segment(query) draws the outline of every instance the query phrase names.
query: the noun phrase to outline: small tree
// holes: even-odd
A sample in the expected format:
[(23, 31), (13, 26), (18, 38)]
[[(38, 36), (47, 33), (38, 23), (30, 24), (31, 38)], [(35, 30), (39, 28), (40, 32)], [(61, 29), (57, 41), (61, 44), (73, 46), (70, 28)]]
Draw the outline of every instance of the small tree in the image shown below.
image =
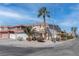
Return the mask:
[(32, 30), (32, 26), (27, 26), (29, 27), (24, 27), (22, 28), (27, 35), (28, 35), (28, 39), (27, 40), (31, 41), (32, 39), (32, 38), (34, 31)]

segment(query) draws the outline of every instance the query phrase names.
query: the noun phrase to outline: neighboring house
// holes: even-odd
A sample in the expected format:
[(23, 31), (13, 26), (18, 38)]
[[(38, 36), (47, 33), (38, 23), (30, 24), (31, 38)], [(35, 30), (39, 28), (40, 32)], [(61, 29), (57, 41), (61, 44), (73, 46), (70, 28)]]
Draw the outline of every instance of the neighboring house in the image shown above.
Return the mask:
[(37, 32), (42, 32), (43, 34), (44, 30), (44, 26), (40, 25), (37, 25), (33, 26), (32, 30), (33, 29)]
[(53, 38), (55, 38), (59, 35), (57, 35), (60, 31), (61, 33), (61, 28), (57, 25), (53, 25), (49, 24), (49, 30), (51, 33)]
[[(46, 25), (47, 30), (46, 28), (46, 30), (47, 34), (45, 35), (47, 35), (46, 38), (47, 39), (49, 39), (49, 37), (55, 38), (59, 36), (57, 35), (60, 31), (61, 33), (61, 28), (57, 25), (47, 24), (49, 25)], [(35, 26), (32, 28), (36, 30), (36, 32), (41, 33), (44, 38), (45, 29), (44, 31), (44, 26), (42, 25), (38, 25), (36, 26)]]
[[(18, 39), (16, 38), (21, 37), (22, 37), (25, 41), (28, 36), (25, 32), (24, 34), (24, 30), (23, 32), (22, 27), (24, 27), (24, 25), (19, 25), (21, 26), (0, 26), (0, 38), (3, 39), (1, 38), (5, 39), (9, 39), (7, 38), (12, 39)], [(59, 26), (58, 25), (54, 25), (51, 24), (47, 25), (46, 26), (47, 30), (46, 28), (47, 35), (46, 33), (47, 37), (46, 35), (46, 39), (48, 39), (50, 35), (51, 36), (53, 37), (51, 38), (55, 38), (59, 36), (57, 35), (60, 31), (61, 33), (61, 30)], [(38, 37), (40, 33), (42, 36), (43, 37), (44, 37), (45, 29), (44, 30), (44, 25), (42, 24), (38, 25), (33, 25), (33, 29), (35, 29), (36, 33), (36, 37), (38, 33)], [(28, 26), (29, 26), (29, 25), (28, 24)]]
[(25, 41), (27, 37), (27, 36), (21, 28), (23, 26), (1, 26), (0, 29), (0, 39), (9, 39), (7, 38), (11, 39), (15, 39), (19, 37), (22, 37)]
[(49, 40), (51, 37), (51, 40), (57, 39), (55, 40), (60, 40), (62, 38), (58, 35), (61, 31), (61, 29), (58, 25), (54, 25), (50, 24), (48, 26), (48, 34)]

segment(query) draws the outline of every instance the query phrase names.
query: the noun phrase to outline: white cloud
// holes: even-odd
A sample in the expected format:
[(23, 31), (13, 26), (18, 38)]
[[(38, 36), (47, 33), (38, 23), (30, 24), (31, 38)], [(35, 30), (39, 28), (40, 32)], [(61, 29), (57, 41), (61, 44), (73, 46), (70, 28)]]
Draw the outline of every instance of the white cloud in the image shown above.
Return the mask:
[(4, 17), (11, 18), (18, 20), (25, 20), (23, 19), (27, 20), (40, 21), (40, 19), (36, 17), (33, 17), (27, 14), (23, 14), (12, 11), (10, 11), (0, 10), (0, 17)]
[(69, 26), (67, 27), (77, 26), (78, 22), (78, 21), (67, 19), (69, 20), (65, 20), (59, 24), (62, 26)]
[(74, 11), (70, 14), (66, 16), (68, 17), (64, 17), (66, 18), (62, 20), (59, 24), (59, 25), (64, 26), (72, 27), (73, 26), (78, 26), (79, 24), (79, 4), (76, 5), (72, 7), (69, 8)]
[[(37, 18), (37, 15), (34, 11), (30, 12), (26, 11), (21, 9), (22, 10), (17, 9), (19, 10), (16, 10), (12, 8), (7, 7), (0, 5), (0, 19), (4, 18), (6, 18), (6, 20), (10, 19), (8, 18), (18, 20), (24, 20), (22, 21), (27, 20), (28, 22), (28, 20), (32, 21), (30, 20), (37, 22), (41, 22), (43, 20), (41, 18)], [(8, 2), (7, 4), (3, 4), (5, 5), (9, 5)], [(36, 14), (36, 16), (33, 15)], [(18, 12), (17, 13), (17, 11), (18, 11)], [(2, 20), (0, 20), (0, 21), (1, 21)]]
[(15, 12), (12, 12), (0, 10), (0, 16), (2, 16), (12, 18), (23, 18), (23, 16)]
[(3, 3), (3, 5), (10, 5), (12, 3)]
[(75, 5), (77, 6), (71, 7), (69, 8), (76, 11), (78, 11), (79, 9), (79, 4)]
[(74, 26), (78, 26), (79, 24), (79, 12), (75, 11), (70, 14), (63, 20), (59, 23), (61, 26), (68, 26), (70, 27)]

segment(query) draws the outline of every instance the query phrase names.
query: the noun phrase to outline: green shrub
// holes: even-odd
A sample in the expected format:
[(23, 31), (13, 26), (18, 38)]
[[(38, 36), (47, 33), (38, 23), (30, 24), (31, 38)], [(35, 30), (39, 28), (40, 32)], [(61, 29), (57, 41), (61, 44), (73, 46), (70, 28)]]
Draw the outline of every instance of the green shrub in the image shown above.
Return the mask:
[(17, 40), (22, 41), (23, 41), (23, 38), (22, 37), (18, 37)]
[(71, 36), (67, 36), (67, 39), (73, 39), (75, 37)]

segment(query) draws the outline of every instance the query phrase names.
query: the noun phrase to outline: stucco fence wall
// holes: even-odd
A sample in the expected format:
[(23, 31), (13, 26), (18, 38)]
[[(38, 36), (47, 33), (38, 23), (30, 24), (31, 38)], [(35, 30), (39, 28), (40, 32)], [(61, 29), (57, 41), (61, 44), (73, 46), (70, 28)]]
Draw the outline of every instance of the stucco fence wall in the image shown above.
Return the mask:
[(15, 40), (20, 37), (24, 39), (22, 40), (27, 40), (25, 39), (29, 36), (24, 33), (17, 33), (15, 34), (10, 34), (10, 39), (14, 39)]

